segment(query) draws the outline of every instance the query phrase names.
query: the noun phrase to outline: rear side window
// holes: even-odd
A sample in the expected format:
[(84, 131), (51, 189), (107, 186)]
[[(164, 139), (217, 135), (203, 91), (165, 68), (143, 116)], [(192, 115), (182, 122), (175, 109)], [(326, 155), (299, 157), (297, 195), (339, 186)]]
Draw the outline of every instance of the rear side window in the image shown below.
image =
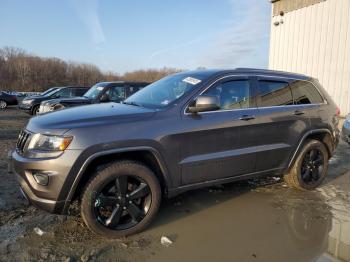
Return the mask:
[(324, 100), (317, 89), (316, 88), (312, 83), (304, 81), (295, 81), (290, 84), (290, 85), (295, 103), (296, 104), (300, 105), (301, 104), (319, 104), (324, 102)]
[(259, 81), (259, 88), (260, 98), (258, 101), (258, 105), (261, 107), (280, 106), (289, 105), (293, 105), (293, 99), (291, 91), (289, 86), (287, 82), (271, 81), (265, 80), (261, 80), (263, 81)]
[(238, 109), (249, 108), (250, 104), (249, 105), (250, 95), (250, 87), (249, 80), (231, 80), (233, 81), (228, 81), (214, 86), (208, 89), (204, 94), (218, 97), (220, 102), (221, 110)]

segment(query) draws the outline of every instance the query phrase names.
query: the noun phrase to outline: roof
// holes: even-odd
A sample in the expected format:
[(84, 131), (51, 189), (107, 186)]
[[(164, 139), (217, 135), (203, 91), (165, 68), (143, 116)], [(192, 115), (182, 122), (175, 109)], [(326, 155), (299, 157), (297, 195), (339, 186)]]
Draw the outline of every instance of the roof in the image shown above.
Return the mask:
[(302, 74), (295, 73), (282, 71), (274, 70), (263, 69), (245, 68), (238, 68), (234, 70), (240, 73), (247, 73), (257, 75), (265, 75), (281, 77), (297, 79), (305, 80), (310, 79), (310, 77)]
[(193, 73), (200, 73), (205, 74), (205, 73), (213, 75), (237, 74), (245, 74), (255, 76), (253, 75), (269, 76), (280, 77), (296, 79), (303, 80), (307, 80), (311, 78), (311, 77), (301, 74), (294, 73), (281, 71), (263, 69), (251, 68), (237, 68), (235, 69), (211, 69), (197, 70), (190, 72)]
[(139, 81), (140, 82), (128, 81), (113, 81), (109, 82), (101, 82), (97, 83), (97, 84), (105, 86), (109, 85), (120, 84), (142, 84), (140, 85), (145, 84), (150, 84), (149, 82), (145, 82)]

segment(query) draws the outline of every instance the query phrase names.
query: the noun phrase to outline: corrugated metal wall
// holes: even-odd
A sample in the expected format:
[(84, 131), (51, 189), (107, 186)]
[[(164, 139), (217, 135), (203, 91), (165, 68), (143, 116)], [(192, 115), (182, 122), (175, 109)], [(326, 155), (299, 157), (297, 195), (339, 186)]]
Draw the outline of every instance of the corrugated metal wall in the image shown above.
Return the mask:
[[(343, 115), (350, 113), (350, 0), (329, 0), (303, 8), (287, 13), (283, 16), (274, 16), (272, 20), (271, 27), (270, 53), (269, 66), (272, 69), (301, 73), (317, 77), (339, 106)], [(273, 25), (277, 21), (279, 21), (284, 20), (277, 26)]]

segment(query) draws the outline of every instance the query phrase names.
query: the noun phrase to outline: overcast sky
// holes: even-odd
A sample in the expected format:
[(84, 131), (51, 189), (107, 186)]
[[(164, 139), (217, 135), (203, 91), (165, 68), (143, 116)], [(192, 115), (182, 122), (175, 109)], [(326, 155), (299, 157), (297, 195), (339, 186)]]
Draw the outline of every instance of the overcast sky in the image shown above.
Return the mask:
[(271, 5), (268, 0), (149, 0), (145, 1), (135, 0), (64, 0), (58, 1), (36, 0), (29, 1), (21, 0), (0, 0), (0, 47), (7, 46), (21, 47), (31, 53), (42, 56), (53, 56), (72, 61), (94, 63), (105, 71), (113, 71), (121, 73), (137, 69), (148, 68), (172, 67), (186, 69), (193, 69), (201, 66), (210, 68), (257, 67), (267, 68), (270, 25)]

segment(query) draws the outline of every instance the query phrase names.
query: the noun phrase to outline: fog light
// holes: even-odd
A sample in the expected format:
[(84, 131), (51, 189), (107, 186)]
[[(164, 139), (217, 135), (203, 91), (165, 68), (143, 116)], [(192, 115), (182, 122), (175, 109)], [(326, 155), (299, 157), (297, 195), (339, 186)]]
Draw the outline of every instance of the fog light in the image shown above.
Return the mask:
[(49, 177), (48, 174), (42, 173), (34, 173), (33, 176), (36, 182), (41, 185), (46, 186), (47, 186), (49, 181)]

